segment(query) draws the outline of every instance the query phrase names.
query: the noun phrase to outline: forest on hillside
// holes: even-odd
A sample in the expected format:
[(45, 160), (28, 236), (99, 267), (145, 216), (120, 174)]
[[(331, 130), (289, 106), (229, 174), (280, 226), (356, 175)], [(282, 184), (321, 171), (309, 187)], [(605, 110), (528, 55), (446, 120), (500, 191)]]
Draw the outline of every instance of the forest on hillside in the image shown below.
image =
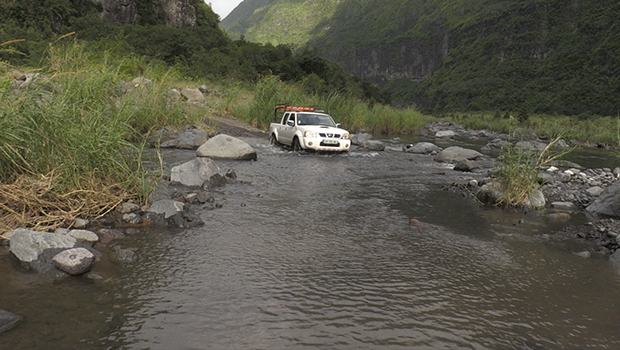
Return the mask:
[[(23, 1), (0, 2), (0, 45), (0, 61), (11, 66), (25, 66), (38, 67), (44, 58), (49, 45), (65, 34), (72, 33), (72, 37), (83, 42), (88, 50), (110, 53), (119, 57), (133, 55), (145, 57), (146, 62), (156, 62), (176, 68), (188, 77), (199, 80), (224, 79), (252, 82), (269, 75), (277, 75), (282, 81), (301, 82), (309, 92), (326, 94), (335, 93), (346, 94), (371, 102), (389, 103), (389, 95), (370, 83), (345, 72), (341, 66), (319, 56), (313, 51), (295, 49), (289, 45), (277, 45), (256, 43), (241, 39), (233, 40), (219, 27), (219, 18), (203, 0), (187, 0), (195, 10), (196, 23), (192, 26), (177, 28), (164, 25), (165, 19), (157, 1), (138, 1), (134, 23), (119, 24), (101, 16), (102, 6), (90, 0), (21, 0)], [(140, 74), (141, 67), (128, 67), (135, 74)]]
[(232, 12), (222, 24), (236, 35), (263, 42), (292, 43), (302, 42), (322, 57), (338, 62), (351, 74), (370, 80), (385, 87), (391, 92), (394, 101), (434, 113), (470, 111), (504, 111), (588, 116), (593, 115), (618, 115), (620, 107), (620, 2), (613, 0), (465, 0), (328, 0), (319, 2), (307, 0), (245, 0), (242, 7)]

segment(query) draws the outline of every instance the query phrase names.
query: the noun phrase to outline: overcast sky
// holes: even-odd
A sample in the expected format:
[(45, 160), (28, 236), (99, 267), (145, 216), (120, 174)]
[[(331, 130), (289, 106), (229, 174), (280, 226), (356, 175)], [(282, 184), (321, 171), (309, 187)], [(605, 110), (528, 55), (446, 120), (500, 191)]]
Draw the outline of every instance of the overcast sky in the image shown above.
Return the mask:
[(211, 4), (213, 11), (219, 15), (222, 20), (240, 3), (244, 0), (205, 0), (206, 4)]

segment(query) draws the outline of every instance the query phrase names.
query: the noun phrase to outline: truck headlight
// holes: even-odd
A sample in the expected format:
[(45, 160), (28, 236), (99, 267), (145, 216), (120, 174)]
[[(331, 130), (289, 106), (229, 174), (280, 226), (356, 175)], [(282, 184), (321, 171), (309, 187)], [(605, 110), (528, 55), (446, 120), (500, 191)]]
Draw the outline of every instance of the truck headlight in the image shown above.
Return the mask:
[(349, 138), (350, 140), (350, 135), (349, 133), (345, 133), (342, 135), (342, 139), (348, 140)]
[(304, 133), (304, 137), (309, 138), (315, 138), (317, 137), (315, 132), (311, 131), (305, 131)]

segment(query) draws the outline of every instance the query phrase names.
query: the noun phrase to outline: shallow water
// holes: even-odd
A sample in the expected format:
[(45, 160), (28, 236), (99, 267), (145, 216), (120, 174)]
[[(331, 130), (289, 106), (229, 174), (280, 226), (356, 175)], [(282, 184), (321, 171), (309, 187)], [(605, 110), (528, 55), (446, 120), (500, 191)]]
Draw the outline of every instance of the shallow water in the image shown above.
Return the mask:
[[(93, 268), (101, 280), (71, 279), (53, 280), (22, 271), (4, 251), (0, 256), (0, 307), (24, 316), (26, 321), (0, 338), (0, 348), (29, 349), (620, 349), (620, 279), (616, 268), (600, 255), (585, 259), (573, 254), (590, 248), (586, 243), (553, 235), (559, 227), (541, 217), (478, 207), (471, 199), (443, 189), (448, 182), (468, 180), (469, 174), (455, 172), (422, 156), (388, 152), (354, 152), (342, 155), (296, 154), (267, 145), (266, 140), (249, 140), (259, 153), (257, 162), (217, 162), (223, 170), (233, 168), (241, 181), (213, 194), (223, 208), (199, 211), (206, 226), (187, 230), (152, 230), (131, 235), (121, 245), (137, 249), (137, 260), (131, 264), (117, 264), (104, 259)], [(175, 151), (164, 154), (169, 167), (193, 157), (193, 153)], [(419, 228), (408, 225), (413, 217), (425, 223)], [(582, 223), (586, 218), (574, 217), (574, 223)]]

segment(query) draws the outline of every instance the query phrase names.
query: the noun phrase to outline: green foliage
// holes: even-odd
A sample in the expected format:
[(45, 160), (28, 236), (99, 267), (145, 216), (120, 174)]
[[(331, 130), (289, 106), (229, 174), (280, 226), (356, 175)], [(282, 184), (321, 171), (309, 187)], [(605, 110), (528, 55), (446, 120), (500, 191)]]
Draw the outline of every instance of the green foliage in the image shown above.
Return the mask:
[(355, 98), (350, 94), (334, 92), (329, 94), (322, 94), (309, 91), (306, 83), (296, 84), (283, 82), (274, 76), (268, 76), (260, 80), (256, 85), (253, 105), (248, 108), (242, 107), (234, 110), (235, 115), (256, 126), (267, 130), (273, 119), (273, 113), (275, 105), (280, 104), (310, 106), (316, 106), (331, 114), (335, 121), (342, 124), (346, 128), (352, 131), (363, 130), (374, 133), (390, 133), (415, 132), (433, 119), (411, 109), (397, 109), (381, 104), (371, 104)]
[(54, 172), (60, 176), (61, 185), (70, 188), (80, 187), (84, 180), (95, 178), (104, 183), (113, 184), (134, 193), (142, 193), (140, 180), (145, 174), (135, 174), (136, 169), (141, 169), (140, 160), (136, 158), (141, 148), (132, 142), (140, 140), (144, 134), (152, 129), (166, 126), (191, 124), (202, 120), (205, 111), (187, 111), (181, 105), (168, 105), (168, 88), (158, 85), (158, 81), (174, 81), (174, 73), (155, 65), (146, 65), (143, 70), (156, 82), (152, 88), (133, 88), (125, 93), (121, 81), (125, 79), (121, 67), (128, 64), (127, 59), (117, 60), (107, 55), (86, 52), (83, 45), (73, 43), (59, 43), (49, 48), (49, 57), (41, 71), (26, 88), (16, 91), (9, 76), (4, 76), (0, 81), (0, 156), (0, 182), (10, 182), (21, 174), (46, 174)]
[(557, 137), (543, 150), (538, 152), (533, 149), (510, 144), (504, 148), (503, 152), (499, 158), (501, 165), (499, 169), (494, 175), (496, 179), (501, 185), (504, 192), (500, 200), (500, 204), (512, 206), (524, 206), (528, 202), (533, 190), (539, 189), (540, 185), (538, 181), (538, 172), (542, 170), (544, 166), (556, 159), (560, 158), (572, 151), (572, 149), (568, 149), (557, 153), (554, 150), (556, 144), (561, 138)]
[[(399, 106), (415, 106), (426, 113), (497, 110), (525, 111), (529, 114), (574, 115), (589, 113), (596, 115), (615, 115), (620, 105), (620, 61), (617, 54), (620, 50), (620, 3), (614, 0), (587, 0), (568, 3), (562, 0), (432, 0), (428, 1), (416, 0), (342, 0), (320, 1), (326, 10), (322, 12), (313, 11), (316, 1), (279, 0), (273, 1), (247, 0), (245, 7), (253, 11), (239, 11), (245, 18), (235, 18), (233, 22), (246, 24), (230, 29), (255, 40), (297, 43), (307, 40), (298, 30), (314, 24), (309, 44), (319, 56), (341, 63), (348, 73), (369, 78), (386, 85)], [(305, 17), (308, 12), (322, 19), (318, 24)]]

